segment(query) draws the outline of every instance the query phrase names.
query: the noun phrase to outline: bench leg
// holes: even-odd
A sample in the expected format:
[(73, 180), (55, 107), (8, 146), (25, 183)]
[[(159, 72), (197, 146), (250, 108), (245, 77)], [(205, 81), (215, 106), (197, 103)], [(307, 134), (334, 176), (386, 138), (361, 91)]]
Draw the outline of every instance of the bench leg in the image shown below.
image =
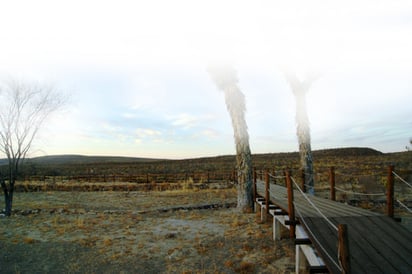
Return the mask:
[(307, 263), (306, 257), (300, 245), (296, 245), (295, 250), (295, 271), (297, 274), (301, 272), (306, 273), (307, 273), (308, 261)]
[(301, 258), (300, 249), (299, 245), (296, 245), (295, 248), (295, 273), (298, 274), (299, 274), (300, 267), (301, 261), (300, 263)]
[(279, 218), (273, 217), (273, 239), (276, 243), (276, 241), (281, 239), (281, 224), (279, 220), (277, 219)]
[(261, 222), (263, 222), (263, 223), (267, 221), (266, 209), (265, 206), (261, 206)]
[(256, 220), (261, 219), (261, 216), (259, 216), (261, 213), (261, 207), (259, 203), (257, 202), (255, 202), (255, 206)]

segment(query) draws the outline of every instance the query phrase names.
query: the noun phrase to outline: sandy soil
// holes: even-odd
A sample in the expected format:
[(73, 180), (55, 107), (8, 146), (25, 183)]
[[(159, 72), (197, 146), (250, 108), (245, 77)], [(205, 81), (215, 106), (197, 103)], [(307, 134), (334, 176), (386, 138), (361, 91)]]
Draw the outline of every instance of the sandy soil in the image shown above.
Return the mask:
[[(256, 214), (240, 214), (232, 207), (227, 207), (235, 202), (235, 191), (231, 189), (225, 190), (180, 191), (160, 192), (59, 192), (17, 193), (15, 198), (14, 215), (9, 218), (0, 218), (0, 273), (294, 273), (294, 245), (289, 239), (281, 240), (276, 246), (271, 238), (271, 224), (262, 224), (256, 221)], [(224, 206), (212, 209), (189, 209), (211, 204), (219, 204)]]

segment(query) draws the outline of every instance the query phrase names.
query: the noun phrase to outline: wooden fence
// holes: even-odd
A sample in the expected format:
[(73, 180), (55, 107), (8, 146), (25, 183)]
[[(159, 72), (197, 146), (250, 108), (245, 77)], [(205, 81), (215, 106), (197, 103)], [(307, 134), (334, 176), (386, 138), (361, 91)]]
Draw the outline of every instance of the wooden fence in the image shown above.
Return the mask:
[(65, 181), (88, 182), (105, 182), (112, 183), (119, 182), (142, 183), (166, 183), (164, 182), (173, 183), (184, 182), (190, 180), (194, 182), (200, 182), (209, 183), (213, 182), (234, 180), (234, 173), (232, 172), (193, 172), (171, 173), (155, 173), (133, 174), (88, 174), (68, 176), (47, 176), (43, 175), (39, 176), (25, 176), (24, 181), (29, 182), (60, 182)]
[(192, 172), (170, 173), (156, 173), (134, 174), (90, 174), (70, 176), (26, 176), (17, 182), (15, 188), (16, 192), (51, 191), (106, 191), (110, 190), (117, 191), (131, 191), (170, 190), (186, 188), (211, 188), (232, 187), (235, 181), (234, 171), (228, 172)]

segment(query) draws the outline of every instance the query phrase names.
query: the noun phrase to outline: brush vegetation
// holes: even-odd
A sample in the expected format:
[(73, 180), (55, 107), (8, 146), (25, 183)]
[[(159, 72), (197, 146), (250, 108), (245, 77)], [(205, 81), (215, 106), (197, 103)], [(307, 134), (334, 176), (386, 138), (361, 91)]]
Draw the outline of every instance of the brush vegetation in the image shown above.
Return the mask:
[[(0, 249), (4, 251), (0, 259), (0, 272), (9, 273), (87, 272), (94, 273), (262, 273), (289, 273), (294, 271), (294, 244), (285, 238), (275, 246), (272, 241), (272, 224), (257, 222), (255, 214), (242, 214), (232, 208), (236, 205), (237, 193), (229, 178), (213, 181), (211, 173), (231, 174), (236, 164), (235, 155), (214, 157), (182, 160), (117, 158), (58, 156), (30, 159), (25, 164), (18, 186), (20, 191), (15, 193), (15, 206), (11, 218), (0, 218)], [(412, 175), (412, 152), (384, 153), (368, 148), (346, 148), (314, 151), (314, 164), (317, 180), (327, 188), (328, 173), (331, 166), (336, 166), (338, 186), (346, 186), (360, 192), (362, 187), (372, 189), (370, 182), (380, 178), (383, 187), (388, 165), (395, 165), (396, 172), (409, 181)], [(300, 167), (298, 151), (293, 153), (263, 154), (253, 155), (254, 164), (259, 171), (265, 169), (278, 173), (287, 168), (296, 174)], [(158, 182), (154, 176), (149, 183), (121, 182), (111, 180), (122, 175), (132, 177), (138, 174), (178, 174), (186, 174), (186, 178), (176, 182), (170, 182), (163, 176)], [(94, 176), (106, 175), (106, 181), (96, 182), (84, 180), (75, 181), (83, 175)], [(23, 180), (32, 176), (45, 176), (45, 181)], [(209, 172), (209, 179), (198, 176)], [(360, 206), (369, 206), (368, 202), (360, 201)], [(399, 189), (397, 193), (408, 193)]]

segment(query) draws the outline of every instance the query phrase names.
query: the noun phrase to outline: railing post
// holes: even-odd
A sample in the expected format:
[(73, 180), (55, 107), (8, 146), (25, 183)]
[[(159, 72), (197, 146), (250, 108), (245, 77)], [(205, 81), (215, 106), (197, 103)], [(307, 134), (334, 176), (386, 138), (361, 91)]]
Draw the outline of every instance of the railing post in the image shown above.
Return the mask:
[(266, 169), (265, 174), (265, 208), (266, 213), (265, 220), (269, 212), (269, 203), (270, 199), (269, 192), (270, 186), (269, 173)]
[(393, 175), (394, 170), (394, 166), (392, 164), (388, 169), (387, 188), (387, 215), (392, 218), (394, 217), (394, 173)]
[(345, 224), (339, 224), (338, 227), (338, 255), (339, 261), (342, 267), (342, 273), (345, 274), (349, 274), (351, 273), (350, 260), (349, 243), (348, 238), (347, 225)]
[(276, 169), (274, 166), (272, 173), (273, 177), (273, 181), (275, 185), (277, 184), (276, 177)]
[(236, 169), (233, 169), (232, 173), (233, 181), (236, 185), (237, 182), (237, 174)]
[(305, 175), (305, 171), (303, 168), (301, 171), (301, 188), (304, 193), (306, 193), (306, 183), (305, 178), (306, 180)]
[(257, 178), (256, 167), (254, 167), (253, 172), (253, 199), (254, 203), (256, 202), (257, 194)]
[(331, 166), (333, 167), (330, 167), (330, 198), (332, 201), (336, 201), (336, 197), (335, 180), (335, 167)]
[(291, 173), (288, 169), (286, 172), (286, 179), (288, 198), (288, 206), (289, 222), (289, 226), (290, 238), (295, 238), (295, 219), (294, 202), (293, 187), (291, 179)]

